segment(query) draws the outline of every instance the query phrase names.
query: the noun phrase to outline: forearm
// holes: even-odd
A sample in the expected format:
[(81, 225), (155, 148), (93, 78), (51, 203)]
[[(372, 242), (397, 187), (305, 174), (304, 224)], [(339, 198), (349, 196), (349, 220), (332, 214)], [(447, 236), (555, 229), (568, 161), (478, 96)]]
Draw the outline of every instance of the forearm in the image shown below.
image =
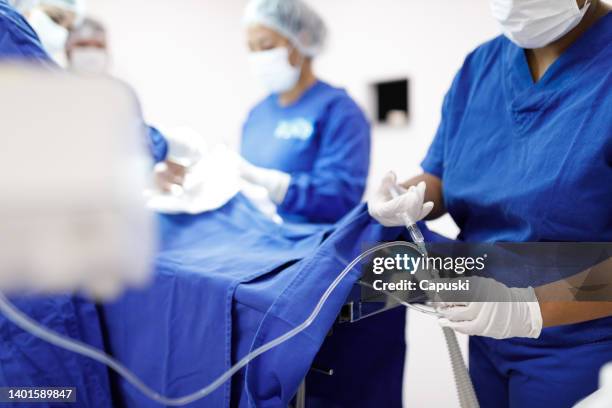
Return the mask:
[(610, 283), (610, 273), (612, 269), (612, 258), (609, 258), (575, 275), (535, 288), (535, 292), (540, 304), (544, 327), (548, 327), (583, 322), (609, 316), (612, 316), (612, 287)]
[(427, 185), (427, 189), (425, 195), (425, 201), (430, 201), (434, 203), (434, 207), (432, 211), (426, 219), (430, 220), (438, 218), (446, 213), (446, 209), (444, 203), (442, 191), (442, 181), (437, 177), (431, 174), (424, 173), (401, 183), (401, 187), (408, 188), (417, 184), (423, 180)]
[(608, 302), (587, 302), (583, 301), (563, 302), (551, 302), (545, 301), (540, 303), (540, 306), (544, 327), (550, 327), (583, 322), (605, 317), (612, 316), (612, 301)]

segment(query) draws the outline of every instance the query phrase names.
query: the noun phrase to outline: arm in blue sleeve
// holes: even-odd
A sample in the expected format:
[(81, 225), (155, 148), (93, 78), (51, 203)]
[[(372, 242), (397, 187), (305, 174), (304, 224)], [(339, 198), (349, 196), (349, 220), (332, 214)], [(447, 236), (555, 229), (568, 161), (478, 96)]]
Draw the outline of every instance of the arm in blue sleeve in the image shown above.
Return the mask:
[(292, 179), (284, 201), (280, 206), (280, 211), (304, 216), (313, 222), (335, 222), (345, 215), (361, 201), (365, 188), (370, 164), (370, 127), (368, 121), (351, 99), (333, 104), (327, 113), (327, 121), (321, 128), (321, 140), (320, 149), (312, 172), (291, 174)]
[[(447, 154), (450, 144), (450, 139), (457, 131), (456, 127), (462, 122), (457, 120), (457, 115), (461, 114), (462, 107), (467, 103), (465, 99), (469, 92), (471, 82), (469, 73), (471, 69), (474, 53), (470, 53), (466, 58), (461, 69), (457, 72), (449, 89), (444, 98), (442, 106), (440, 123), (433, 141), (421, 165), (424, 172), (434, 175), (442, 180), (445, 166), (446, 168)], [(476, 65), (482, 65), (482, 64), (476, 61)]]
[(434, 175), (442, 180), (445, 164), (445, 152), (448, 146), (448, 138), (451, 131), (449, 122), (451, 120), (449, 116), (452, 111), (452, 106), (455, 102), (455, 95), (460, 84), (462, 73), (460, 70), (455, 77), (451, 86), (444, 99), (442, 106), (440, 123), (435, 136), (421, 165), (424, 172)]
[(148, 129), (149, 143), (149, 147), (151, 154), (154, 159), (155, 163), (158, 163), (165, 160), (168, 152), (168, 145), (166, 140), (162, 134), (155, 128), (149, 125)]
[(434, 175), (441, 179), (443, 174), (444, 166), (444, 150), (446, 143), (446, 132), (445, 111), (446, 101), (448, 98), (448, 93), (443, 106), (441, 120), (433, 140), (423, 161), (421, 162), (421, 166), (424, 172)]
[(58, 68), (45, 51), (38, 37), (35, 32), (21, 15), (5, 1), (0, 0), (0, 60), (23, 60), (31, 62), (41, 63), (46, 66)]

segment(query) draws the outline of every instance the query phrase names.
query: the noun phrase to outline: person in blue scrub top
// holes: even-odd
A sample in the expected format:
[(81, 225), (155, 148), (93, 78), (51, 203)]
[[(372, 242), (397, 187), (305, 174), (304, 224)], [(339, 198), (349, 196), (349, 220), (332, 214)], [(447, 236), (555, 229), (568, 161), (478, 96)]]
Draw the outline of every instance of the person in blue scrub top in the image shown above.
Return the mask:
[(43, 46), (37, 34), (25, 18), (6, 0), (0, 0), (0, 61), (4, 62), (17, 61), (35, 63), (47, 66), (54, 66)]
[(301, 0), (253, 0), (247, 6), (244, 20), (247, 28), (248, 44), (250, 51), (249, 63), (254, 74), (271, 94), (252, 109), (243, 128), (241, 155), (245, 160), (241, 168), (243, 178), (266, 188), (270, 197), (278, 206), (279, 215), (288, 220), (319, 223), (329, 223), (337, 221), (359, 203), (364, 192), (369, 168), (370, 144), (370, 127), (362, 111), (346, 92), (317, 79), (313, 71), (313, 59), (322, 49), (326, 35), (324, 21)]
[[(405, 188), (426, 181), (427, 192), (422, 184), (393, 199), (385, 190), (395, 180), (393, 174), (388, 175), (370, 205), (370, 213), (387, 227), (403, 225), (401, 214), (408, 213), (417, 220), (429, 215), (433, 219), (448, 212), (460, 228), (459, 240), (471, 242), (612, 242), (612, 15), (610, 6), (598, 0), (491, 0), (493, 15), (500, 23), (504, 34), (482, 45), (468, 55), (444, 100), (440, 127), (422, 164), (423, 174), (404, 183)], [(440, 324), (470, 335), (470, 371), (481, 407), (569, 407), (596, 390), (598, 370), (612, 358), (612, 302), (554, 302), (538, 300), (543, 293), (537, 288), (502, 288), (510, 302), (478, 302), (442, 305)]]

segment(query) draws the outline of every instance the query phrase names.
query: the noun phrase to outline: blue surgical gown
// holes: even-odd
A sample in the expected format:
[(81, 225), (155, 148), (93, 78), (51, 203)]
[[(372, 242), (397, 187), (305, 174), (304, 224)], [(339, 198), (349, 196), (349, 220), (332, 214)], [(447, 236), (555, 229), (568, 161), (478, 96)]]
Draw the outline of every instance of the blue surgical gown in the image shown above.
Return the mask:
[(23, 61), (41, 63), (49, 65), (54, 65), (44, 50), (41, 43), (33, 29), (21, 15), (8, 4), (6, 0), (0, 0), (0, 61)]
[(370, 126), (362, 111), (346, 92), (319, 81), (306, 91), (295, 103), (284, 107), (279, 104), (278, 95), (272, 94), (256, 106), (249, 114), (243, 129), (241, 155), (256, 166), (279, 170), (291, 174), (291, 182), (284, 200), (279, 207), (279, 212), (284, 218), (296, 221), (323, 222), (335, 222), (347, 213), (359, 203), (364, 192), (369, 168), (370, 146)]
[[(536, 83), (532, 79), (524, 51), (502, 36), (481, 46), (469, 55), (456, 77), (444, 101), (441, 124), (422, 166), (424, 170), (442, 179), (444, 200), (448, 211), (461, 229), (460, 238), (471, 242), (532, 241), (610, 242), (612, 237), (612, 14), (607, 14), (565, 51)], [(539, 339), (519, 339), (497, 340), (475, 336), (470, 339), (470, 370), (482, 407), (519, 407), (570, 406), (597, 388), (597, 372), (604, 362), (612, 360), (612, 317), (588, 322), (545, 329)]]

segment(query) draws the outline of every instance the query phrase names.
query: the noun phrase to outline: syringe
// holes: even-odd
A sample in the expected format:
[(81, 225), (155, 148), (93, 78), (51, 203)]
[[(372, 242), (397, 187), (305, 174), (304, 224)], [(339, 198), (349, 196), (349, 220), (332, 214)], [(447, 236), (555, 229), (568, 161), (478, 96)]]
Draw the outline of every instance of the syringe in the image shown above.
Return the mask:
[[(416, 223), (408, 214), (404, 213), (405, 214), (401, 214), (406, 227), (408, 230), (413, 241), (417, 246), (424, 256), (427, 256), (427, 251), (424, 238), (421, 232)], [(397, 185), (394, 184), (390, 186), (390, 193), (393, 198), (397, 198), (402, 194), (399, 189)]]

